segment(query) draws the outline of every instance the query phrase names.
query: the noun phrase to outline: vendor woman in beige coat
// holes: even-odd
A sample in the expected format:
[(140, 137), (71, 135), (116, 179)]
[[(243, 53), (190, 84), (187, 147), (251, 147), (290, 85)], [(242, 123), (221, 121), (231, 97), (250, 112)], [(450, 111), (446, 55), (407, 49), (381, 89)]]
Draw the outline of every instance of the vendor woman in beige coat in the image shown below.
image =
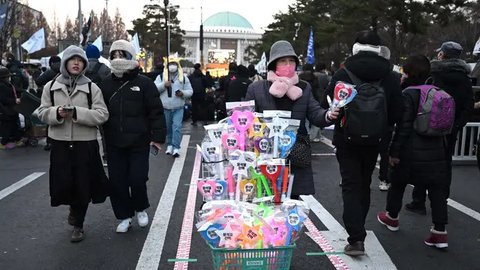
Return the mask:
[(80, 47), (71, 45), (64, 52), (60, 69), (60, 75), (45, 85), (41, 100), (41, 104), (37, 111), (40, 120), (49, 125), (48, 135), (52, 141), (50, 160), (50, 186), (51, 206), (70, 205), (70, 212), (68, 216), (68, 223), (73, 226), (73, 231), (70, 242), (80, 242), (86, 237), (82, 228), (89, 203), (101, 203), (105, 201), (107, 195), (106, 190), (106, 178), (100, 158), (97, 140), (97, 126), (107, 121), (109, 115), (100, 89), (84, 75), (88, 65), (88, 61), (84, 51)]

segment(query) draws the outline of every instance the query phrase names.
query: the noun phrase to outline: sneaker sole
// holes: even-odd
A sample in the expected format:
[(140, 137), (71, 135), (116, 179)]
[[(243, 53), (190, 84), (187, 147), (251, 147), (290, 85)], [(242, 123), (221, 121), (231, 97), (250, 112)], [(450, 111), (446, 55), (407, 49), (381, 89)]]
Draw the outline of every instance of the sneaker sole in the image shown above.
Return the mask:
[(395, 232), (399, 230), (399, 226), (397, 227), (393, 227), (387, 224), (380, 220), (380, 219), (377, 215), (377, 219), (379, 222), (380, 223), (385, 226), (386, 226), (386, 228), (393, 232)]
[(130, 224), (127, 229), (128, 230), (123, 231), (125, 230), (118, 230), (118, 227), (116, 230), (117, 233), (125, 233), (129, 231), (132, 226), (131, 224)]
[(441, 249), (448, 248), (448, 243), (430, 243), (426, 241), (423, 242), (428, 246), (433, 247), (435, 247)]

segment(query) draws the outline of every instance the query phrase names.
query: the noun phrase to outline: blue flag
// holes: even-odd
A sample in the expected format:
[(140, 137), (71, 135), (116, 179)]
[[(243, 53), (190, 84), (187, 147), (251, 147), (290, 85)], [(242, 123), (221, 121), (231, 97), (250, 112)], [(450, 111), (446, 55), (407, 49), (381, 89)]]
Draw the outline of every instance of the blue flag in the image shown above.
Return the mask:
[(6, 17), (7, 15), (8, 3), (4, 3), (6, 4), (0, 4), (0, 29), (4, 27), (3, 26), (5, 23)]
[(311, 28), (310, 32), (308, 44), (307, 51), (307, 64), (313, 64), (315, 63), (314, 50), (314, 46), (313, 48), (314, 42), (313, 35), (313, 31)]

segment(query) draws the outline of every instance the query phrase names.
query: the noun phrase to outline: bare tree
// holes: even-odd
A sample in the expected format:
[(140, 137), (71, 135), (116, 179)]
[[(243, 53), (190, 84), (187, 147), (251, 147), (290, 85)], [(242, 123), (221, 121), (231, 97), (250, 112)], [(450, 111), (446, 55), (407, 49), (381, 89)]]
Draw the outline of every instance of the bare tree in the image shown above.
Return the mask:
[(125, 25), (122, 19), (119, 9), (117, 7), (116, 11), (113, 24), (114, 30), (114, 40), (122, 39), (126, 39), (127, 38), (127, 34)]

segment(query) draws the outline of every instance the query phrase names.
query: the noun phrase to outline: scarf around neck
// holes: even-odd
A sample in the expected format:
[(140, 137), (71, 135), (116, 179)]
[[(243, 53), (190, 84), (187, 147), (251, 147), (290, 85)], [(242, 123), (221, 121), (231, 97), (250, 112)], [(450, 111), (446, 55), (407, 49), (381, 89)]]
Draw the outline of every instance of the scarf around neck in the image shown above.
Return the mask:
[(296, 85), (299, 81), (298, 75), (294, 73), (294, 76), (290, 78), (277, 76), (272, 70), (267, 73), (267, 80), (273, 82), (269, 89), (270, 94), (277, 98), (281, 98), (286, 95), (290, 100), (294, 101), (301, 97), (303, 93), (302, 89)]

